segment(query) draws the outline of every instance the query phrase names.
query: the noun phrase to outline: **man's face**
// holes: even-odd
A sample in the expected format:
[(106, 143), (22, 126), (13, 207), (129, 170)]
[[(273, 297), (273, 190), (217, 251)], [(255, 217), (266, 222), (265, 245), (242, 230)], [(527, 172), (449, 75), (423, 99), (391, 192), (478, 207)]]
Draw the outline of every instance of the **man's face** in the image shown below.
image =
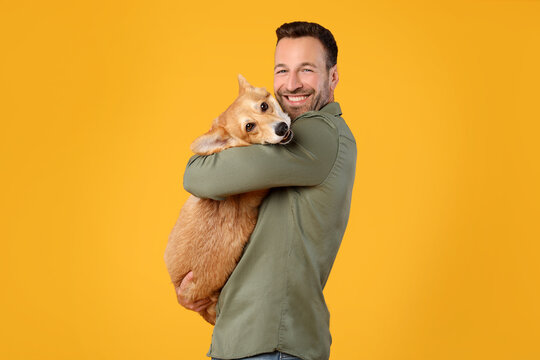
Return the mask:
[(310, 110), (318, 110), (328, 103), (333, 101), (335, 87), (338, 81), (336, 65), (329, 70), (326, 69), (326, 55), (325, 50), (321, 42), (313, 37), (306, 36), (298, 38), (284, 38), (279, 41), (276, 47), (275, 54), (274, 85), (274, 90), (276, 97), (282, 108), (293, 119)]

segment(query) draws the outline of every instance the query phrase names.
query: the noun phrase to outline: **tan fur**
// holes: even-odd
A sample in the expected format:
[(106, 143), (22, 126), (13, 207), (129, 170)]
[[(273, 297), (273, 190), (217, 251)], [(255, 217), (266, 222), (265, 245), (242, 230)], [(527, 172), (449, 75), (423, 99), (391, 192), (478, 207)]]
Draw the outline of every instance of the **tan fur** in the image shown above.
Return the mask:
[[(269, 190), (261, 190), (253, 192), (231, 196), (222, 201), (218, 201), (190, 196), (182, 208), (178, 219), (170, 235), (164, 258), (174, 286), (178, 287), (188, 272), (193, 271), (194, 276), (191, 286), (183, 293), (187, 299), (197, 300), (209, 297), (212, 301), (211, 305), (200, 313), (206, 321), (215, 325), (216, 313), (215, 307), (221, 289), (232, 272), (256, 224), (259, 205)], [(224, 113), (214, 120), (211, 130), (194, 141), (191, 148), (196, 154), (209, 155), (231, 147), (247, 146), (252, 144), (279, 143), (286, 137), (290, 138), (290, 132), (283, 136), (276, 135), (275, 126), (281, 122), (290, 123), (289, 117), (283, 113), (276, 100), (263, 88), (254, 88), (239, 74), (239, 96)], [(247, 122), (256, 124), (252, 132), (247, 132), (245, 126)], [(261, 111), (260, 104), (265, 101), (268, 105), (267, 111)]]

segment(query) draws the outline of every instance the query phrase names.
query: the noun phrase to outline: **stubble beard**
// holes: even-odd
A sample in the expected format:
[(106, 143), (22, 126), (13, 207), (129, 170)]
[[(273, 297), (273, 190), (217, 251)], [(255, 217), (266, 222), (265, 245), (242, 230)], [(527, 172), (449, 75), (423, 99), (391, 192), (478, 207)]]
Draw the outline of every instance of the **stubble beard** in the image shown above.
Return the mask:
[[(306, 112), (311, 111), (318, 111), (330, 101), (329, 81), (327, 78), (321, 89), (317, 92), (312, 89), (309, 93), (310, 96), (312, 96), (311, 101), (301, 106), (289, 106), (284, 98), (285, 97), (279, 89), (276, 93), (276, 98), (280, 105), (283, 111), (287, 113), (292, 120), (294, 120), (298, 117)], [(287, 92), (288, 95), (303, 94), (307, 94), (305, 90), (300, 89), (294, 92)]]

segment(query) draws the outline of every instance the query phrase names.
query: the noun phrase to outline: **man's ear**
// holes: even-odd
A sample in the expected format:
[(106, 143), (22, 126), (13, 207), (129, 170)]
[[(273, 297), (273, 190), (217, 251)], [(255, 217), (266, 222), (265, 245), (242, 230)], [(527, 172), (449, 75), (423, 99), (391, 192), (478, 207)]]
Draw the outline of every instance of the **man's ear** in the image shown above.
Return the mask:
[(220, 151), (224, 149), (229, 147), (232, 139), (228, 133), (224, 128), (220, 127), (213, 127), (210, 131), (197, 138), (191, 145), (191, 150), (195, 153), (199, 155), (209, 155)]
[(337, 69), (337, 65), (336, 63), (329, 71), (329, 82), (332, 93), (334, 91), (339, 81), (339, 74)]
[(239, 91), (239, 95), (242, 95), (247, 90), (253, 87), (253, 86), (249, 84), (247, 80), (240, 74), (238, 74)]

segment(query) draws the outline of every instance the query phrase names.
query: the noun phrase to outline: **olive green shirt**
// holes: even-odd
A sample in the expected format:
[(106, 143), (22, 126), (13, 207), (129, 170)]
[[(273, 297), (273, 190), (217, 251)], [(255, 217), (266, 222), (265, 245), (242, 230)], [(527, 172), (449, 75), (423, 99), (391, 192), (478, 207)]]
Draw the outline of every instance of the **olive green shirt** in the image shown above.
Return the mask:
[(278, 350), (306, 360), (323, 360), (329, 358), (331, 339), (329, 328), (329, 314), (323, 295), (323, 290), (346, 228), (349, 214), (356, 162), (356, 142), (350, 130), (342, 118), (339, 104), (334, 102), (327, 105), (320, 110), (307, 112), (296, 119), (291, 126), (295, 136), (289, 145), (257, 145), (230, 149), (208, 156), (195, 156), (190, 159), (184, 177), (184, 186), (187, 191), (201, 198), (222, 199), (230, 195), (262, 189), (272, 189), (261, 205), (257, 224), (237, 266), (222, 289), (217, 306), (217, 318), (208, 355), (222, 359), (235, 359)]

